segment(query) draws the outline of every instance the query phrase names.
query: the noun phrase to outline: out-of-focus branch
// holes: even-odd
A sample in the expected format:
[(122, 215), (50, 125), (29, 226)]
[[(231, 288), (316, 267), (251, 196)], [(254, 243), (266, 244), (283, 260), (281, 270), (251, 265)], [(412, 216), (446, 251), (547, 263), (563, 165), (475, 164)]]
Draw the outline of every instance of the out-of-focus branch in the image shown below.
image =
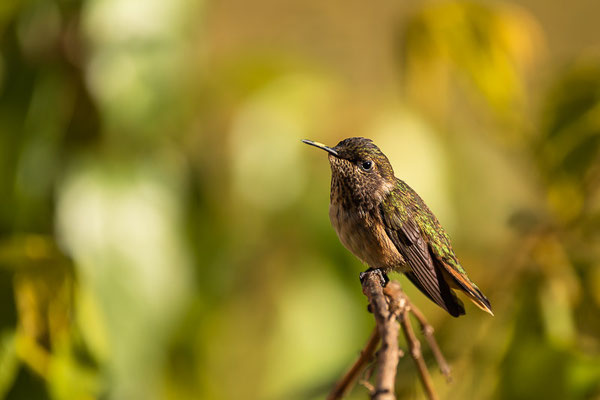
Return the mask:
[(377, 327), (375, 327), (367, 343), (356, 361), (346, 373), (336, 384), (327, 397), (327, 400), (332, 400), (341, 399), (352, 387), (365, 367), (373, 360), (375, 351), (380, 339)]
[(374, 315), (376, 322), (376, 327), (365, 347), (362, 351), (358, 359), (349, 370), (337, 383), (326, 399), (331, 400), (341, 399), (350, 389), (360, 374), (372, 360), (377, 343), (382, 342), (377, 354), (376, 375), (374, 385), (369, 384), (365, 379), (364, 386), (371, 391), (371, 399), (382, 400), (395, 400), (394, 386), (398, 361), (401, 353), (397, 343), (399, 332), (398, 321), (402, 328), (411, 356), (415, 362), (422, 383), (429, 400), (437, 400), (438, 398), (421, 352), (421, 344), (416, 337), (409, 318), (411, 311), (417, 320), (433, 352), (442, 373), (450, 382), (450, 369), (433, 335), (433, 329), (419, 309), (414, 306), (403, 291), (399, 283), (394, 281), (387, 283), (380, 270), (368, 270), (361, 274), (361, 280), (363, 292), (369, 300), (369, 309)]

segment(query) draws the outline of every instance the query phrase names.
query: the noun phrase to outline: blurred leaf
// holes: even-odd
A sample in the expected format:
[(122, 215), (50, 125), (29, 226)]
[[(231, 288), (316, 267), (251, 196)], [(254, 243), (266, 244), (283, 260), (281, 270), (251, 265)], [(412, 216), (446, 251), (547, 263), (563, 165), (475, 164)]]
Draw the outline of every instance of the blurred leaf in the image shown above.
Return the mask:
[(51, 237), (40, 235), (28, 234), (30, 235), (14, 235), (4, 240), (0, 240), (0, 265), (15, 268), (31, 267), (38, 266), (40, 262), (47, 262), (52, 260), (61, 259), (64, 257), (59, 251)]
[[(319, 76), (292, 74), (274, 80), (248, 99), (233, 122), (230, 145), (232, 173), (232, 181), (235, 194), (244, 205), (250, 204), (267, 212), (277, 211), (291, 204), (299, 196), (306, 184), (302, 170), (300, 153), (305, 149), (298, 146), (299, 138), (308, 137), (313, 127), (331, 104), (331, 96), (332, 84)], [(265, 168), (265, 165), (277, 165), (277, 168)]]
[(580, 121), (597, 106), (600, 99), (600, 64), (589, 60), (575, 62), (565, 69), (550, 91), (547, 98), (544, 113), (544, 122), (542, 126), (548, 138), (553, 140), (555, 136), (568, 135), (572, 126)]
[(50, 361), (49, 367), (48, 378), (49, 390), (52, 395), (53, 399), (60, 400), (80, 399), (85, 400), (90, 400), (98, 398), (100, 388), (97, 373), (89, 367), (84, 366), (75, 359), (68, 347), (68, 343), (65, 343), (56, 350)]
[(575, 339), (575, 329), (572, 312), (572, 308), (569, 300), (568, 285), (557, 279), (552, 280), (548, 280), (548, 285), (540, 289), (540, 303), (543, 319), (547, 334), (552, 342), (558, 346), (567, 346), (572, 345)]
[(0, 4), (0, 38), (2, 35), (4, 27), (3, 25), (12, 18), (20, 5), (26, 1), (23, 0), (3, 0)]
[(555, 179), (549, 183), (547, 191), (547, 199), (555, 217), (562, 223), (567, 223), (573, 220), (580, 215), (583, 210), (584, 202), (584, 195), (581, 190), (579, 182), (560, 175), (552, 178)]
[(569, 364), (568, 379), (571, 393), (579, 398), (586, 399), (596, 399), (600, 398), (600, 364), (596, 358), (586, 354), (581, 354)]
[[(497, 114), (506, 119), (513, 119), (523, 104), (525, 97), (524, 74), (532, 68), (535, 60), (539, 57), (542, 49), (542, 34), (537, 22), (524, 10), (512, 5), (495, 2), (447, 1), (432, 4), (423, 8), (408, 21), (403, 33), (401, 58), (406, 67), (407, 83), (415, 86), (414, 92), (422, 93), (424, 86), (436, 91), (442, 88), (448, 88), (451, 80), (459, 82), (468, 81), (467, 91), (481, 95)], [(443, 96), (428, 96), (429, 101), (443, 101), (448, 99)]]
[(583, 60), (569, 66), (560, 76), (548, 96), (544, 107), (541, 144), (543, 165), (551, 179), (564, 173), (568, 174), (579, 182), (598, 161), (600, 146), (600, 62), (593, 60)]
[[(182, 235), (180, 194), (185, 191), (177, 158), (166, 156), (154, 158), (153, 163), (91, 158), (82, 161), (74, 166), (60, 188), (58, 209), (59, 233), (65, 247), (73, 257), (85, 291), (81, 299), (84, 310), (96, 305), (102, 314), (94, 324), (97, 329), (105, 329), (110, 350), (107, 355), (104, 331), (91, 333), (88, 327), (83, 330), (99, 360), (104, 360), (113, 380), (109, 395), (119, 398), (154, 398), (161, 389), (160, 375), (166, 342), (188, 299), (191, 287), (188, 253)], [(85, 298), (88, 294), (94, 297), (92, 302)], [(93, 314), (79, 319), (82, 323)]]
[(5, 394), (9, 391), (17, 375), (19, 365), (15, 345), (15, 335), (14, 331), (3, 331), (0, 335), (0, 398), (4, 398)]

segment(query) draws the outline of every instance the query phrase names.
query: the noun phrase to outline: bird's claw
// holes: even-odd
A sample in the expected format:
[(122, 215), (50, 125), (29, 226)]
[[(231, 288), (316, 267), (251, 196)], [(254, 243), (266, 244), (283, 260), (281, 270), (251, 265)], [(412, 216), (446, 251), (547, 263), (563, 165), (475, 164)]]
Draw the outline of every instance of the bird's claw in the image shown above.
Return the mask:
[(361, 282), (361, 284), (365, 282), (364, 281), (367, 275), (368, 274), (372, 272), (377, 274), (380, 280), (382, 288), (383, 287), (385, 287), (389, 281), (389, 279), (386, 273), (385, 273), (380, 269), (379, 269), (370, 268), (365, 271), (360, 273), (359, 278)]

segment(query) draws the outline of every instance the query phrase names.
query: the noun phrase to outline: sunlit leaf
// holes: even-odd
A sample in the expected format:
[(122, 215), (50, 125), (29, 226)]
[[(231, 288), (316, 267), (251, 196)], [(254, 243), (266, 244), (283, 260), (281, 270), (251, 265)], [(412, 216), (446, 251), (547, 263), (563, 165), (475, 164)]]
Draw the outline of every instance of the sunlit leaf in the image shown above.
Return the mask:
[[(543, 42), (540, 28), (537, 23), (526, 11), (515, 6), (498, 3), (458, 1), (437, 2), (420, 10), (407, 23), (403, 33), (401, 59), (406, 68), (407, 83), (417, 86), (413, 90), (422, 94), (447, 90), (451, 82), (470, 82), (465, 88), (468, 92), (482, 97), (497, 114), (504, 118), (513, 118), (525, 100), (525, 76), (542, 52)], [(428, 101), (441, 102), (451, 100), (443, 96), (429, 96)]]

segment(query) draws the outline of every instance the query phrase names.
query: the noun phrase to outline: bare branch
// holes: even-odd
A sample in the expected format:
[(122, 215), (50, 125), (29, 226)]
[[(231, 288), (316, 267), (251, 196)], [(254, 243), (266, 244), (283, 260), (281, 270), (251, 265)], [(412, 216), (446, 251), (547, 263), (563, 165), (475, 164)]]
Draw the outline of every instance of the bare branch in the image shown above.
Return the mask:
[(414, 304), (410, 303), (410, 308), (412, 313), (420, 324), (421, 330), (427, 341), (432, 351), (437, 362), (441, 372), (446, 377), (447, 383), (452, 381), (451, 373), (451, 369), (445, 358), (442, 353), (438, 345), (434, 335), (434, 329), (427, 321), (425, 317), (422, 313)]
[(377, 327), (375, 327), (368, 341), (357, 360), (340, 380), (336, 384), (327, 397), (327, 400), (333, 400), (342, 399), (345, 394), (351, 389), (360, 374), (363, 370), (374, 358), (374, 353), (379, 342), (379, 333)]
[[(450, 368), (445, 360), (433, 335), (433, 329), (419, 309), (414, 306), (403, 291), (399, 283), (394, 281), (386, 283), (383, 275), (380, 270), (368, 270), (361, 274), (361, 280), (363, 292), (369, 300), (369, 309), (374, 315), (376, 322), (376, 327), (356, 362), (352, 366), (348, 371), (337, 383), (326, 399), (331, 400), (337, 400), (342, 398), (350, 389), (360, 374), (373, 359), (376, 346), (381, 340), (381, 345), (377, 353), (376, 374), (374, 385), (369, 382), (370, 376), (361, 378), (359, 382), (370, 391), (372, 400), (396, 400), (394, 389), (398, 361), (402, 353), (398, 347), (399, 321), (408, 345), (411, 356), (415, 362), (422, 383), (429, 400), (437, 400), (438, 398), (421, 352), (421, 344), (416, 337), (409, 318), (411, 311), (417, 320), (430, 346), (444, 376), (450, 381)], [(372, 366), (368, 371), (372, 371)]]
[(409, 349), (410, 354), (415, 362), (423, 386), (427, 395), (430, 400), (437, 400), (438, 398), (435, 392), (431, 378), (424, 361), (421, 350), (421, 345), (415, 335), (410, 322), (408, 306), (400, 316), (400, 324), (402, 327)]
[(381, 346), (378, 354), (377, 367), (378, 371), (375, 380), (375, 392), (371, 393), (371, 398), (375, 400), (395, 400), (394, 390), (396, 373), (399, 356), (398, 345), (398, 340), (399, 328), (397, 323), (395, 314), (391, 312), (388, 307), (388, 303), (383, 291), (383, 285), (385, 285), (385, 281), (380, 270), (369, 270), (361, 274), (363, 293), (369, 298), (370, 308), (374, 315), (381, 340)]

